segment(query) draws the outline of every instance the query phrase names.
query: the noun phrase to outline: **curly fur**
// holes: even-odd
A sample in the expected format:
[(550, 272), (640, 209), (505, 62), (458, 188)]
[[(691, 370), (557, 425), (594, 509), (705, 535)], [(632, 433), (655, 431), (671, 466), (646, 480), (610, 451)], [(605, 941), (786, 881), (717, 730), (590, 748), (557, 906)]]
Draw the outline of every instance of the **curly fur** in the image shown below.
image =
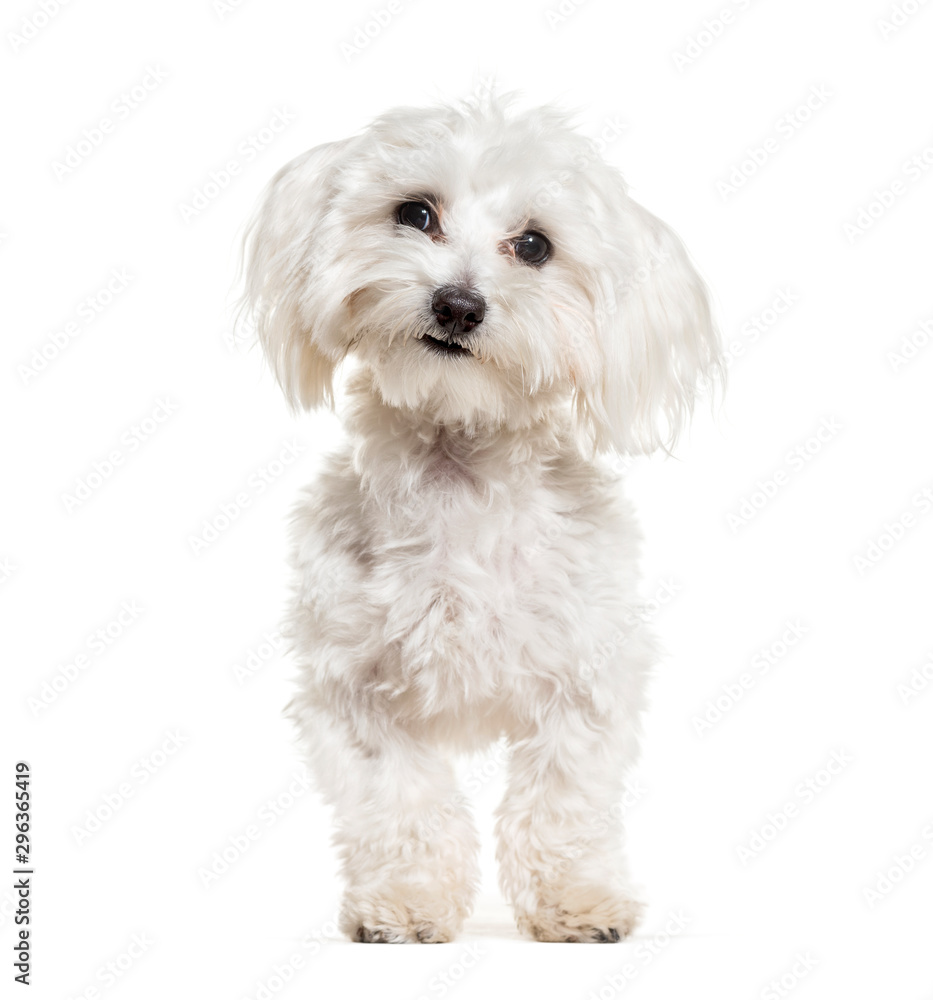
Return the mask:
[[(622, 179), (556, 109), (516, 112), (509, 101), (494, 97), (474, 104), (387, 113), (358, 136), (312, 150), (288, 164), (271, 182), (247, 237), (246, 302), (265, 352), (288, 401), (298, 409), (333, 403), (335, 369), (353, 359), (346, 387), (348, 441), (301, 497), (292, 526), (294, 592), (286, 625), (302, 676), (290, 710), (304, 737), (319, 788), (335, 809), (336, 837), (347, 887), (341, 918), (343, 931), (359, 941), (449, 941), (470, 911), (477, 882), (477, 836), (464, 798), (455, 787), (450, 755), (480, 750), (505, 735), (511, 747), (508, 787), (496, 821), (501, 884), (522, 929), (545, 941), (615, 941), (632, 929), (641, 910), (626, 874), (617, 804), (626, 770), (636, 755), (646, 678), (657, 654), (637, 596), (640, 530), (598, 452), (642, 452), (671, 447), (693, 408), (696, 386), (717, 374), (719, 349), (704, 286), (674, 232), (630, 199)], [(423, 339), (438, 333), (431, 296), (451, 283), (478, 291), (486, 301), (486, 316), (455, 355), (432, 351)], [(398, 224), (398, 205), (423, 198), (437, 208), (438, 235)], [(541, 267), (521, 262), (510, 241), (531, 228), (548, 236), (553, 250)]]

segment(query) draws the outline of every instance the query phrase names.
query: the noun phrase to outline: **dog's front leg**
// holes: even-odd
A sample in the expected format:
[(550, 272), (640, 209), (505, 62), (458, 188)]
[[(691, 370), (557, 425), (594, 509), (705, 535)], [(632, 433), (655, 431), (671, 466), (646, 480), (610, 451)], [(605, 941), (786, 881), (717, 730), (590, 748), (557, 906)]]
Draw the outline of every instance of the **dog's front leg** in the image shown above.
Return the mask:
[(513, 744), (507, 792), (498, 812), (497, 831), (501, 886), (514, 908), (518, 927), (542, 941), (612, 942), (626, 936), (636, 924), (642, 908), (629, 886), (622, 849), (621, 805), (623, 769), (634, 752), (633, 725), (599, 716), (585, 708), (566, 704), (556, 708)]
[(356, 941), (377, 943), (450, 941), (471, 911), (478, 875), (478, 837), (464, 798), (458, 791), (451, 763), (434, 749), (384, 720), (361, 735), (360, 729), (323, 713), (315, 719), (304, 718), (312, 748), (311, 765), (335, 811), (335, 842), (339, 849), (346, 886), (340, 919), (341, 929)]

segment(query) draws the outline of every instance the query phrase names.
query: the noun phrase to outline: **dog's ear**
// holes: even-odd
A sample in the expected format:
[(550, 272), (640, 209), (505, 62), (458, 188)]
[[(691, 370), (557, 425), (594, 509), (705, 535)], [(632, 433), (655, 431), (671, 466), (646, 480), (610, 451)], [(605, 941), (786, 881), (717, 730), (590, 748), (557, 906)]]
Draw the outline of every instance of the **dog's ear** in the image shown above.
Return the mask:
[(612, 224), (601, 226), (604, 244), (594, 265), (597, 278), (593, 298), (595, 343), (587, 353), (596, 362), (582, 365), (575, 386), (578, 413), (591, 430), (598, 448), (623, 453), (647, 453), (659, 448), (670, 451), (692, 412), (699, 387), (718, 384), (722, 371), (719, 336), (712, 320), (708, 293), (679, 238), (668, 226), (630, 198), (620, 177), (612, 170), (613, 177), (603, 177), (599, 199)]
[(241, 305), (242, 313), (252, 321), (268, 361), (291, 407), (297, 409), (333, 403), (332, 379), (339, 356), (326, 345), (319, 328), (319, 310), (315, 307), (326, 285), (322, 263), (326, 233), (326, 216), (339, 182), (340, 166), (349, 140), (319, 146), (289, 162), (269, 183), (243, 239), (243, 262), (245, 270), (245, 289)]

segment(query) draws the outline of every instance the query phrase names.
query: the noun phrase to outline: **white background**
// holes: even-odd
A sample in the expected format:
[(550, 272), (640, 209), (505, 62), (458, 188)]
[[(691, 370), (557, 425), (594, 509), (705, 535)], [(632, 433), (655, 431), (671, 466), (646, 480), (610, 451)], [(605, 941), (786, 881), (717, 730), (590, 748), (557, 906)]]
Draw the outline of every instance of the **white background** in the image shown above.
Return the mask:
[[(293, 0), (141, 4), (74, 0), (58, 9), (15, 0), (2, 13), (2, 282), (0, 602), (5, 690), (1, 719), (7, 765), (0, 847), (3, 870), (13, 869), (13, 761), (31, 762), (34, 794), (33, 997), (559, 997), (930, 997), (933, 870), (931, 561), (933, 526), (921, 493), (933, 485), (930, 457), (933, 291), (931, 287), (933, 12), (910, 0), (892, 29), (890, 2), (563, 2), (523, 2), (398, 0), (373, 37), (358, 34), (383, 0), (325, 5)], [(447, 946), (367, 949), (336, 939), (330, 925), (340, 896), (326, 810), (304, 788), (300, 754), (280, 713), (290, 694), (290, 665), (273, 647), (286, 587), (284, 523), (293, 498), (340, 432), (332, 414), (291, 418), (257, 351), (231, 342), (237, 236), (267, 178), (305, 148), (352, 133), (388, 106), (467, 95), (488, 72), (527, 97), (580, 109), (581, 129), (602, 139), (639, 200), (679, 230), (713, 289), (732, 362), (726, 404), (716, 416), (703, 409), (676, 460), (638, 461), (627, 479), (646, 531), (645, 592), (676, 591), (655, 618), (669, 654), (658, 671), (628, 827), (631, 862), (651, 907), (634, 940), (609, 949), (537, 944), (519, 937), (497, 892), (490, 830), (502, 769), (488, 758), (475, 806), (484, 832), (484, 896), (460, 940)], [(12, 980), (12, 874), (0, 880), (2, 978)], [(198, 554), (191, 542), (243, 492), (250, 504)], [(75, 506), (78, 479), (97, 486)], [(234, 161), (223, 189), (209, 184)], [(260, 132), (278, 113), (286, 128)]]

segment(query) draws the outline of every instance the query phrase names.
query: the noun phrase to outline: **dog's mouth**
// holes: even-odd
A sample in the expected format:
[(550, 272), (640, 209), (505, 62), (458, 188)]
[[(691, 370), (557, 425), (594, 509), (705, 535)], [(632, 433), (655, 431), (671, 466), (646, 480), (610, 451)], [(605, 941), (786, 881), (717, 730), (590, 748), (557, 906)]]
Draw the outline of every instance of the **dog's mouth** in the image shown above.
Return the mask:
[(420, 338), (427, 346), (431, 350), (438, 353), (457, 354), (473, 354), (470, 350), (464, 346), (451, 340), (444, 340), (425, 334)]

